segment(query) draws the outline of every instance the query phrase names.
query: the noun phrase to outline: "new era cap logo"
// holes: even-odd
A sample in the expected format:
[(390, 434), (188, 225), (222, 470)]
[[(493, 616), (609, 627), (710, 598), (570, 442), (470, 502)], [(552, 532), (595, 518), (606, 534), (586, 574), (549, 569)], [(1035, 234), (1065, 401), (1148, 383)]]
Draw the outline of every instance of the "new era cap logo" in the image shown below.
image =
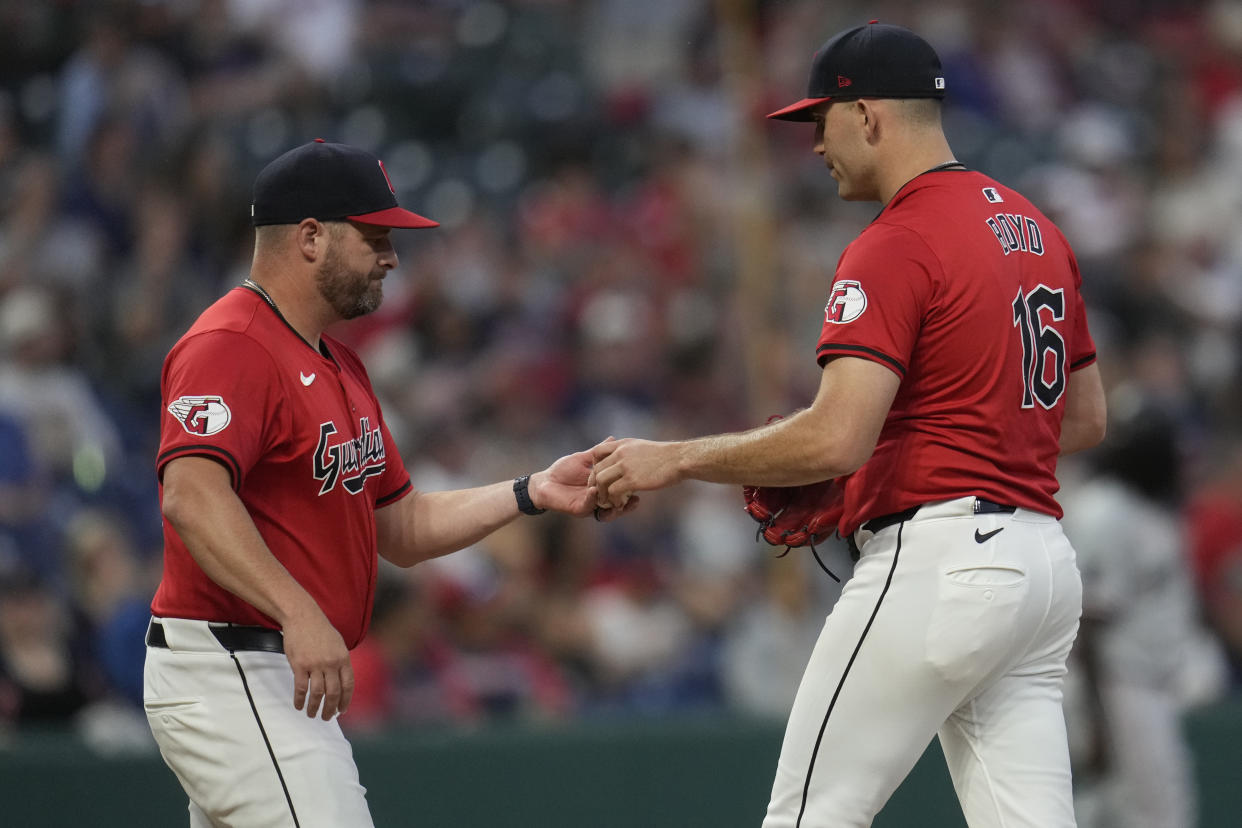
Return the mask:
[(838, 75), (837, 80), (838, 88), (843, 88), (848, 87), (852, 85), (852, 81), (850, 78)]

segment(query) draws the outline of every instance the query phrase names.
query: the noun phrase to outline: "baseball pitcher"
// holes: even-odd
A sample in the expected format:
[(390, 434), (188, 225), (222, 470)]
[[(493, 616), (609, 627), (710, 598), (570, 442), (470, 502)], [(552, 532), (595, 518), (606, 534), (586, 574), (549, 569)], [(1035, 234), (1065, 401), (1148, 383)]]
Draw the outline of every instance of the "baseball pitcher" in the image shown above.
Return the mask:
[(940, 106), (948, 85), (933, 47), (905, 28), (873, 22), (833, 36), (814, 56), (807, 97), (768, 116), (813, 124), (815, 147), (844, 200), (878, 201), (883, 209), (841, 256), (829, 286), (817, 355), (823, 378), (810, 407), (749, 432), (664, 443), (633, 439), (601, 444), (594, 452), (601, 507), (620, 507), (632, 493), (692, 479), (747, 485), (748, 507), (773, 542), (812, 543), (834, 525), (858, 553), (857, 563), (813, 650), (790, 714), (764, 828), (868, 826), (934, 737), (939, 737), (963, 811), (972, 828), (1067, 828), (1075, 824), (1061, 688), (1081, 609), (1081, 581), (1055, 498), (1057, 456), (1096, 444), (1103, 436), (1106, 409), (1074, 256), (1061, 232), (1026, 197), (956, 160), (941, 128)]

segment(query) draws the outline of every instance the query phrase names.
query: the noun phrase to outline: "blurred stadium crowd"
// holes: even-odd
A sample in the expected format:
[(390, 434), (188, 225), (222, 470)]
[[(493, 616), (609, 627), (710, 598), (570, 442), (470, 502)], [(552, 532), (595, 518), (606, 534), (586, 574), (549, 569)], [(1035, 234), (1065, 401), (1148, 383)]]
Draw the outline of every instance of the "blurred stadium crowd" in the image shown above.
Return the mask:
[[(388, 278), (383, 309), (338, 331), (366, 360), (403, 455), (421, 489), (453, 488), (512, 477), (614, 434), (671, 438), (748, 427), (811, 400), (818, 380), (813, 353), (827, 286), (840, 250), (874, 215), (874, 205), (844, 205), (811, 148), (810, 128), (765, 123), (761, 115), (803, 92), (809, 57), (827, 35), (875, 16), (920, 30), (941, 52), (950, 86), (946, 130), (961, 160), (1025, 191), (1063, 228), (1078, 253), (1117, 424), (1108, 451), (1065, 463), (1067, 519), (1116, 502), (1083, 496), (1107, 474), (1131, 487), (1137, 510), (1167, 519), (1166, 554), (1143, 576), (1106, 549), (1091, 561), (1132, 575), (1111, 601), (1087, 592), (1107, 621), (1159, 603), (1147, 594), (1184, 585), (1156, 673), (1177, 674), (1199, 700), (1242, 688), (1242, 342), (1242, 6), (1182, 0), (1058, 0), (1025, 4), (704, 0), (52, 0), (0, 3), (0, 721), (14, 727), (141, 708), (142, 637), (162, 553), (154, 471), (161, 359), (199, 311), (245, 276), (250, 258), (249, 183), (266, 160), (315, 136), (369, 147), (384, 158), (402, 204), (442, 222), (442, 229), (395, 234), (402, 266)], [(758, 544), (738, 491), (703, 484), (648, 496), (633, 518), (605, 525), (551, 516), (519, 520), (471, 550), (381, 578), (370, 637), (354, 654), (359, 687), (344, 725), (368, 728), (729, 708), (782, 717), (836, 586), (809, 558)], [(1226, 673), (1176, 662), (1201, 632), (1232, 661)], [(824, 556), (843, 575), (849, 559), (836, 547)]]

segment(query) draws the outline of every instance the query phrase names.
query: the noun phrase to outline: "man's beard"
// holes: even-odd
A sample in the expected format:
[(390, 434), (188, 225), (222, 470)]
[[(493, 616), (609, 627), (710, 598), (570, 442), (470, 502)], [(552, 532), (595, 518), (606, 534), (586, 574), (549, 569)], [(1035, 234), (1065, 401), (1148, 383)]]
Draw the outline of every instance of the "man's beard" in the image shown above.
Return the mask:
[(382, 303), (382, 282), (377, 278), (383, 272), (360, 273), (346, 269), (333, 246), (329, 248), (316, 276), (316, 283), (320, 293), (342, 319), (352, 319), (375, 311)]

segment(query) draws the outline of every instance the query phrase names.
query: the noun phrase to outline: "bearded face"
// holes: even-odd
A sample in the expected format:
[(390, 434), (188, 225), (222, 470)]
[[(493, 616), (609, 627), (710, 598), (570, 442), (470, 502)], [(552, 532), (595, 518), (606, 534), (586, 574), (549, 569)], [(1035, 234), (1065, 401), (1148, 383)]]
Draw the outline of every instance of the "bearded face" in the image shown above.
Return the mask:
[(387, 270), (375, 263), (374, 255), (369, 260), (371, 267), (365, 270), (358, 265), (359, 258), (351, 259), (346, 252), (353, 240), (345, 237), (349, 230), (348, 225), (331, 229), (331, 240), (316, 276), (316, 284), (321, 295), (342, 319), (352, 319), (375, 311), (383, 301), (382, 280)]

